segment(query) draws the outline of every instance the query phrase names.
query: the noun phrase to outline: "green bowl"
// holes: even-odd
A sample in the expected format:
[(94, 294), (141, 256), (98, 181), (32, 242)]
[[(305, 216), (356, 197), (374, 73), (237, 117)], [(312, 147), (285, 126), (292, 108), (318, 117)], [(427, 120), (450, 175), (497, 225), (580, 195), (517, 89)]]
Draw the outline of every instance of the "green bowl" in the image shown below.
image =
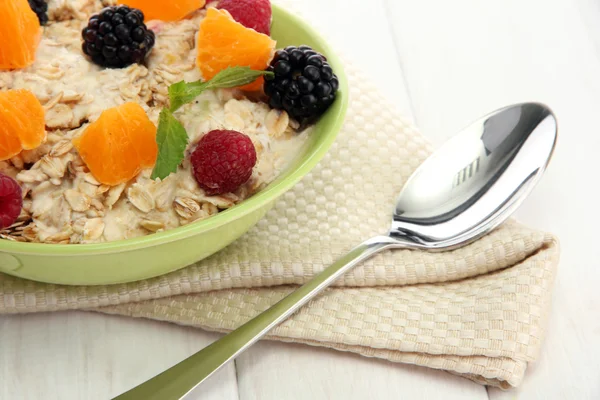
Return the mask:
[(348, 103), (348, 87), (342, 64), (326, 42), (304, 21), (281, 8), (273, 5), (273, 17), (272, 36), (277, 42), (277, 47), (282, 48), (289, 45), (308, 45), (325, 55), (339, 79), (340, 88), (335, 102), (315, 126), (306, 145), (289, 168), (265, 189), (238, 205), (208, 219), (164, 232), (143, 237), (100, 244), (80, 244), (66, 245), (23, 243), (0, 239), (0, 272), (37, 281), (71, 285), (93, 285), (129, 282), (153, 277), (177, 270), (207, 257), (226, 247), (245, 233), (261, 219), (280, 196), (291, 188), (321, 160), (334, 141), (343, 123)]

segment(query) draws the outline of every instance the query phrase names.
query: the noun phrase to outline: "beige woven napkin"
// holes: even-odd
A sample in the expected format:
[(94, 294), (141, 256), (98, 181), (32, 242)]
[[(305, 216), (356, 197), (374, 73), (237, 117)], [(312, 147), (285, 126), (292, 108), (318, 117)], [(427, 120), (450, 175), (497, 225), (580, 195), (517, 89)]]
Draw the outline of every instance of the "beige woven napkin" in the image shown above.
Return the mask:
[[(37, 283), (0, 274), (0, 313), (18, 313), (82, 309), (166, 321), (216, 331), (229, 331), (267, 308), (364, 239), (387, 231), (394, 199), (408, 177), (431, 151), (430, 146), (412, 126), (397, 116), (393, 108), (367, 83), (367, 79), (349, 65), (351, 102), (346, 123), (335, 145), (317, 168), (292, 190), (284, 195), (254, 229), (223, 251), (197, 264), (162, 277), (134, 283), (94, 287), (70, 287)], [(559, 253), (557, 242), (552, 236), (528, 228), (511, 221), (468, 247), (438, 254), (404, 250), (384, 253), (368, 261), (343, 277), (337, 284), (271, 333), (270, 339), (327, 347), (371, 357), (441, 369), (467, 377), (477, 382), (507, 388), (519, 385), (528, 363), (535, 360), (540, 350)]]

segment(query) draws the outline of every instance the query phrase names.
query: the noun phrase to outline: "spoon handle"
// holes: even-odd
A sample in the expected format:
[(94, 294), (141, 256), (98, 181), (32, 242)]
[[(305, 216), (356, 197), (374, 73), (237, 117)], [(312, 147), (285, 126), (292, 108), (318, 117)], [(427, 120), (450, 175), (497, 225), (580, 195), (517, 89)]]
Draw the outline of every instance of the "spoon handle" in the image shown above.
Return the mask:
[(398, 246), (398, 242), (386, 236), (375, 237), (360, 244), (305, 284), (257, 316), (215, 342), (167, 370), (112, 400), (180, 400), (201, 383), (227, 363), (234, 359), (265, 335), (273, 328), (290, 316), (346, 272), (362, 261), (385, 249)]

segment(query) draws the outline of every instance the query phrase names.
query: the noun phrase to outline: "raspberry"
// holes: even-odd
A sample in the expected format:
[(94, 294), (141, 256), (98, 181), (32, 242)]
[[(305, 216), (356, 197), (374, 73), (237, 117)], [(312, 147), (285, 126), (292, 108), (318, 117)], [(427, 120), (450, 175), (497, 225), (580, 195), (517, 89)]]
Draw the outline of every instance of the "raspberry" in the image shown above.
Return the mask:
[(270, 29), (272, 14), (271, 5), (269, 0), (221, 0), (216, 8), (227, 10), (236, 21), (248, 28), (251, 28), (260, 33), (270, 36)]
[(22, 199), (22, 190), (16, 181), (10, 177), (0, 173), (0, 229), (6, 228), (12, 225), (16, 221), (20, 214), (23, 202)]
[(213, 130), (202, 137), (191, 156), (194, 176), (200, 187), (210, 196), (231, 192), (236, 190), (249, 179), (257, 160), (256, 152), (253, 144), (249, 137), (241, 133), (230, 130)]

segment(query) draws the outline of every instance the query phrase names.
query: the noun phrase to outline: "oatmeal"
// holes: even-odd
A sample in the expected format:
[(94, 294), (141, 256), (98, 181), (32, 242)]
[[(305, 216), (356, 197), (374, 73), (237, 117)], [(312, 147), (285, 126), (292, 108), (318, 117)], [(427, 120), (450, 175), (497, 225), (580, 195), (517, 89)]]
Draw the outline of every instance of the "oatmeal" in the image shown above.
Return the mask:
[[(50, 0), (48, 6), (49, 23), (44, 27), (34, 63), (25, 68), (0, 72), (0, 91), (25, 89), (33, 93), (45, 110), (46, 139), (37, 147), (0, 161), (0, 173), (16, 180), (22, 191), (23, 205), (16, 222), (0, 231), (0, 238), (26, 242), (57, 243), (98, 243), (138, 237), (175, 228), (208, 218), (239, 203), (264, 188), (278, 176), (300, 152), (311, 130), (305, 126), (299, 131), (300, 124), (293, 111), (306, 112), (328, 104), (335, 81), (320, 92), (318, 100), (311, 92), (318, 84), (304, 82), (299, 74), (293, 76), (304, 94), (301, 111), (299, 91), (293, 109), (287, 109), (272, 98), (262, 102), (259, 95), (250, 95), (236, 87), (206, 90), (173, 113), (187, 133), (188, 139), (183, 160), (174, 171), (161, 179), (153, 179), (153, 168), (144, 168), (131, 179), (117, 184), (103, 184), (73, 143), (108, 109), (131, 103), (140, 105), (151, 122), (159, 127), (161, 110), (169, 106), (169, 86), (181, 81), (192, 82), (200, 80), (203, 74), (197, 65), (200, 28), (208, 10), (197, 10), (185, 19), (168, 22), (156, 20), (148, 21), (144, 40), (151, 50), (143, 63), (134, 62), (122, 68), (105, 68), (82, 53), (82, 29), (85, 38), (92, 26), (90, 17), (115, 1), (85, 0)], [(205, 134), (217, 130), (230, 130), (243, 133), (254, 145), (256, 160), (249, 179), (231, 192), (210, 195), (199, 182), (190, 156)], [(95, 50), (87, 43), (83, 43), (85, 54)], [(103, 50), (106, 56), (116, 57)], [(264, 35), (251, 31), (250, 35)]]

